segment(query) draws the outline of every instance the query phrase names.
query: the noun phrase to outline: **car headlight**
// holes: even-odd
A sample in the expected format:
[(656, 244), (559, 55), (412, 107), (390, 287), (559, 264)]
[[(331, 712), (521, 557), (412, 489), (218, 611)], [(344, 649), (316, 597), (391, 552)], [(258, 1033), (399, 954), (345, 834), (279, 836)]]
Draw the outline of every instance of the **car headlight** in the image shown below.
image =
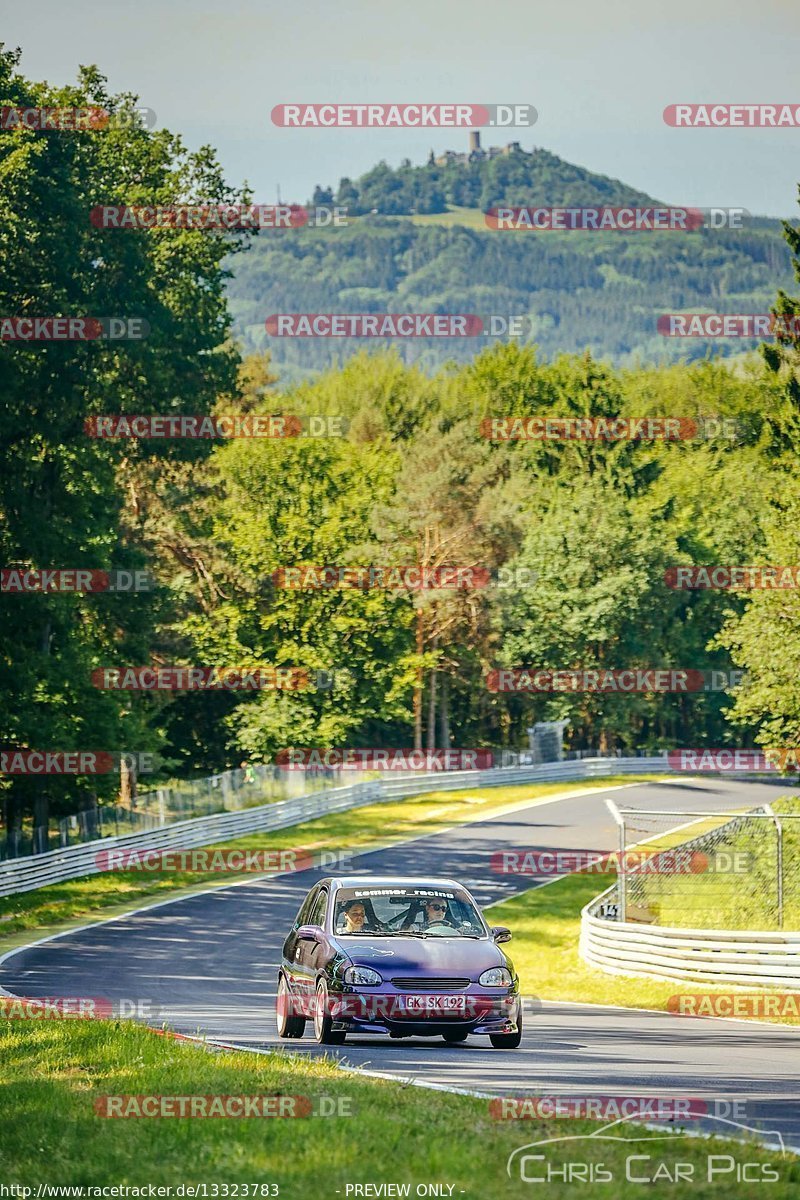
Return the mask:
[(343, 975), (344, 982), (351, 985), (366, 985), (373, 986), (382, 983), (382, 976), (376, 971), (368, 967), (360, 966), (350, 966), (345, 971)]
[(512, 977), (510, 971), (504, 967), (493, 967), (483, 972), (479, 977), (479, 984), (490, 987), (510, 986), (512, 983)]

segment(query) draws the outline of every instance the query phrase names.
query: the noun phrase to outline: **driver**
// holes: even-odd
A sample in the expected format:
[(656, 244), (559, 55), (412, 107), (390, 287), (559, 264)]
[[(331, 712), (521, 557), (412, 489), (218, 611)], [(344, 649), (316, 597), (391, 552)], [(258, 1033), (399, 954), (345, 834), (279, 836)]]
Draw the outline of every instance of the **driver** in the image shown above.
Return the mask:
[(425, 904), (423, 924), (423, 929), (433, 924), (452, 924), (447, 919), (448, 906), (445, 900), (429, 899)]

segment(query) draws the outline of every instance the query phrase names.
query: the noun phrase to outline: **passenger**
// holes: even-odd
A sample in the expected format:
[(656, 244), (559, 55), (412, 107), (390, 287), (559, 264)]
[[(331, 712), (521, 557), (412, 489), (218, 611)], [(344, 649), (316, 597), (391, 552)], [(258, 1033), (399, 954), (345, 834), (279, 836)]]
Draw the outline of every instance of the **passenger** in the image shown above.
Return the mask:
[(365, 906), (362, 900), (353, 899), (345, 902), (337, 926), (338, 932), (346, 934), (365, 932), (374, 932), (374, 928), (367, 923)]

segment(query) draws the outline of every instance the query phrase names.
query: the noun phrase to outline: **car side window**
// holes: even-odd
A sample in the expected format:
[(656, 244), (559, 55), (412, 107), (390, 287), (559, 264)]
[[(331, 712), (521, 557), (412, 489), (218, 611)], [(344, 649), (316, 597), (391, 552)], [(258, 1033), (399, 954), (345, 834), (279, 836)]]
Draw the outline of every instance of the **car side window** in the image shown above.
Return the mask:
[(319, 893), (307, 922), (308, 924), (323, 927), (324, 921), (327, 904), (328, 894), (326, 890), (322, 889)]
[(311, 913), (319, 897), (319, 888), (314, 888), (305, 899), (297, 915), (294, 925), (295, 930), (302, 925), (314, 923), (311, 920)]

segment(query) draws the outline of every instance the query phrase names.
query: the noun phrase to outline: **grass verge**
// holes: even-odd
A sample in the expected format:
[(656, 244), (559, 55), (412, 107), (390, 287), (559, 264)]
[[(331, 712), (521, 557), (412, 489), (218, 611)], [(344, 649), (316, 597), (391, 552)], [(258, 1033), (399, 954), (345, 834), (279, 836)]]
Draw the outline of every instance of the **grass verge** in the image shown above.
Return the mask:
[[(509, 1153), (539, 1139), (590, 1134), (599, 1123), (568, 1119), (495, 1120), (486, 1101), (342, 1074), (330, 1061), (277, 1054), (260, 1056), (231, 1052), (211, 1053), (201, 1047), (160, 1037), (153, 1031), (127, 1022), (0, 1020), (2, 1139), (0, 1146), (3, 1183), (70, 1186), (125, 1185), (142, 1188), (206, 1184), (208, 1198), (278, 1195), (286, 1200), (346, 1197), (348, 1185), (407, 1184), (413, 1197), (419, 1184), (445, 1185), (440, 1194), (483, 1200), (531, 1196), (531, 1183), (505, 1173)], [(664, 1161), (691, 1164), (698, 1186), (693, 1194), (727, 1200), (743, 1195), (732, 1170), (708, 1185), (708, 1155), (729, 1155), (735, 1160), (771, 1166), (780, 1176), (768, 1190), (773, 1200), (795, 1196), (800, 1182), (800, 1160), (756, 1147), (674, 1136), (674, 1145), (644, 1128), (625, 1125), (625, 1136), (643, 1139), (634, 1143), (582, 1142), (546, 1151), (555, 1166), (568, 1158), (603, 1164), (613, 1175), (613, 1185), (581, 1186), (581, 1196), (640, 1197), (648, 1185), (626, 1182), (625, 1157), (651, 1153), (651, 1162), (637, 1160), (638, 1175)], [(103, 1096), (193, 1096), (301, 1096), (312, 1114), (298, 1118), (103, 1117), (95, 1108)], [(575, 1185), (556, 1180), (548, 1185), (548, 1196), (556, 1200), (575, 1194)], [(388, 1194), (361, 1190), (360, 1196)]]
[[(222, 850), (249, 850), (364, 851), (434, 833), (456, 825), (477, 821), (570, 790), (602, 790), (622, 784), (654, 780), (653, 775), (610, 777), (589, 781), (528, 784), (453, 792), (430, 792), (401, 801), (371, 805), (338, 813), (279, 830), (251, 834), (217, 845)], [(88, 919), (118, 916), (150, 899), (164, 899), (221, 885), (246, 876), (236, 872), (145, 871), (131, 870), (99, 873), (33, 891), (0, 898), (0, 954), (26, 943), (29, 931), (39, 931), (42, 937)]]

